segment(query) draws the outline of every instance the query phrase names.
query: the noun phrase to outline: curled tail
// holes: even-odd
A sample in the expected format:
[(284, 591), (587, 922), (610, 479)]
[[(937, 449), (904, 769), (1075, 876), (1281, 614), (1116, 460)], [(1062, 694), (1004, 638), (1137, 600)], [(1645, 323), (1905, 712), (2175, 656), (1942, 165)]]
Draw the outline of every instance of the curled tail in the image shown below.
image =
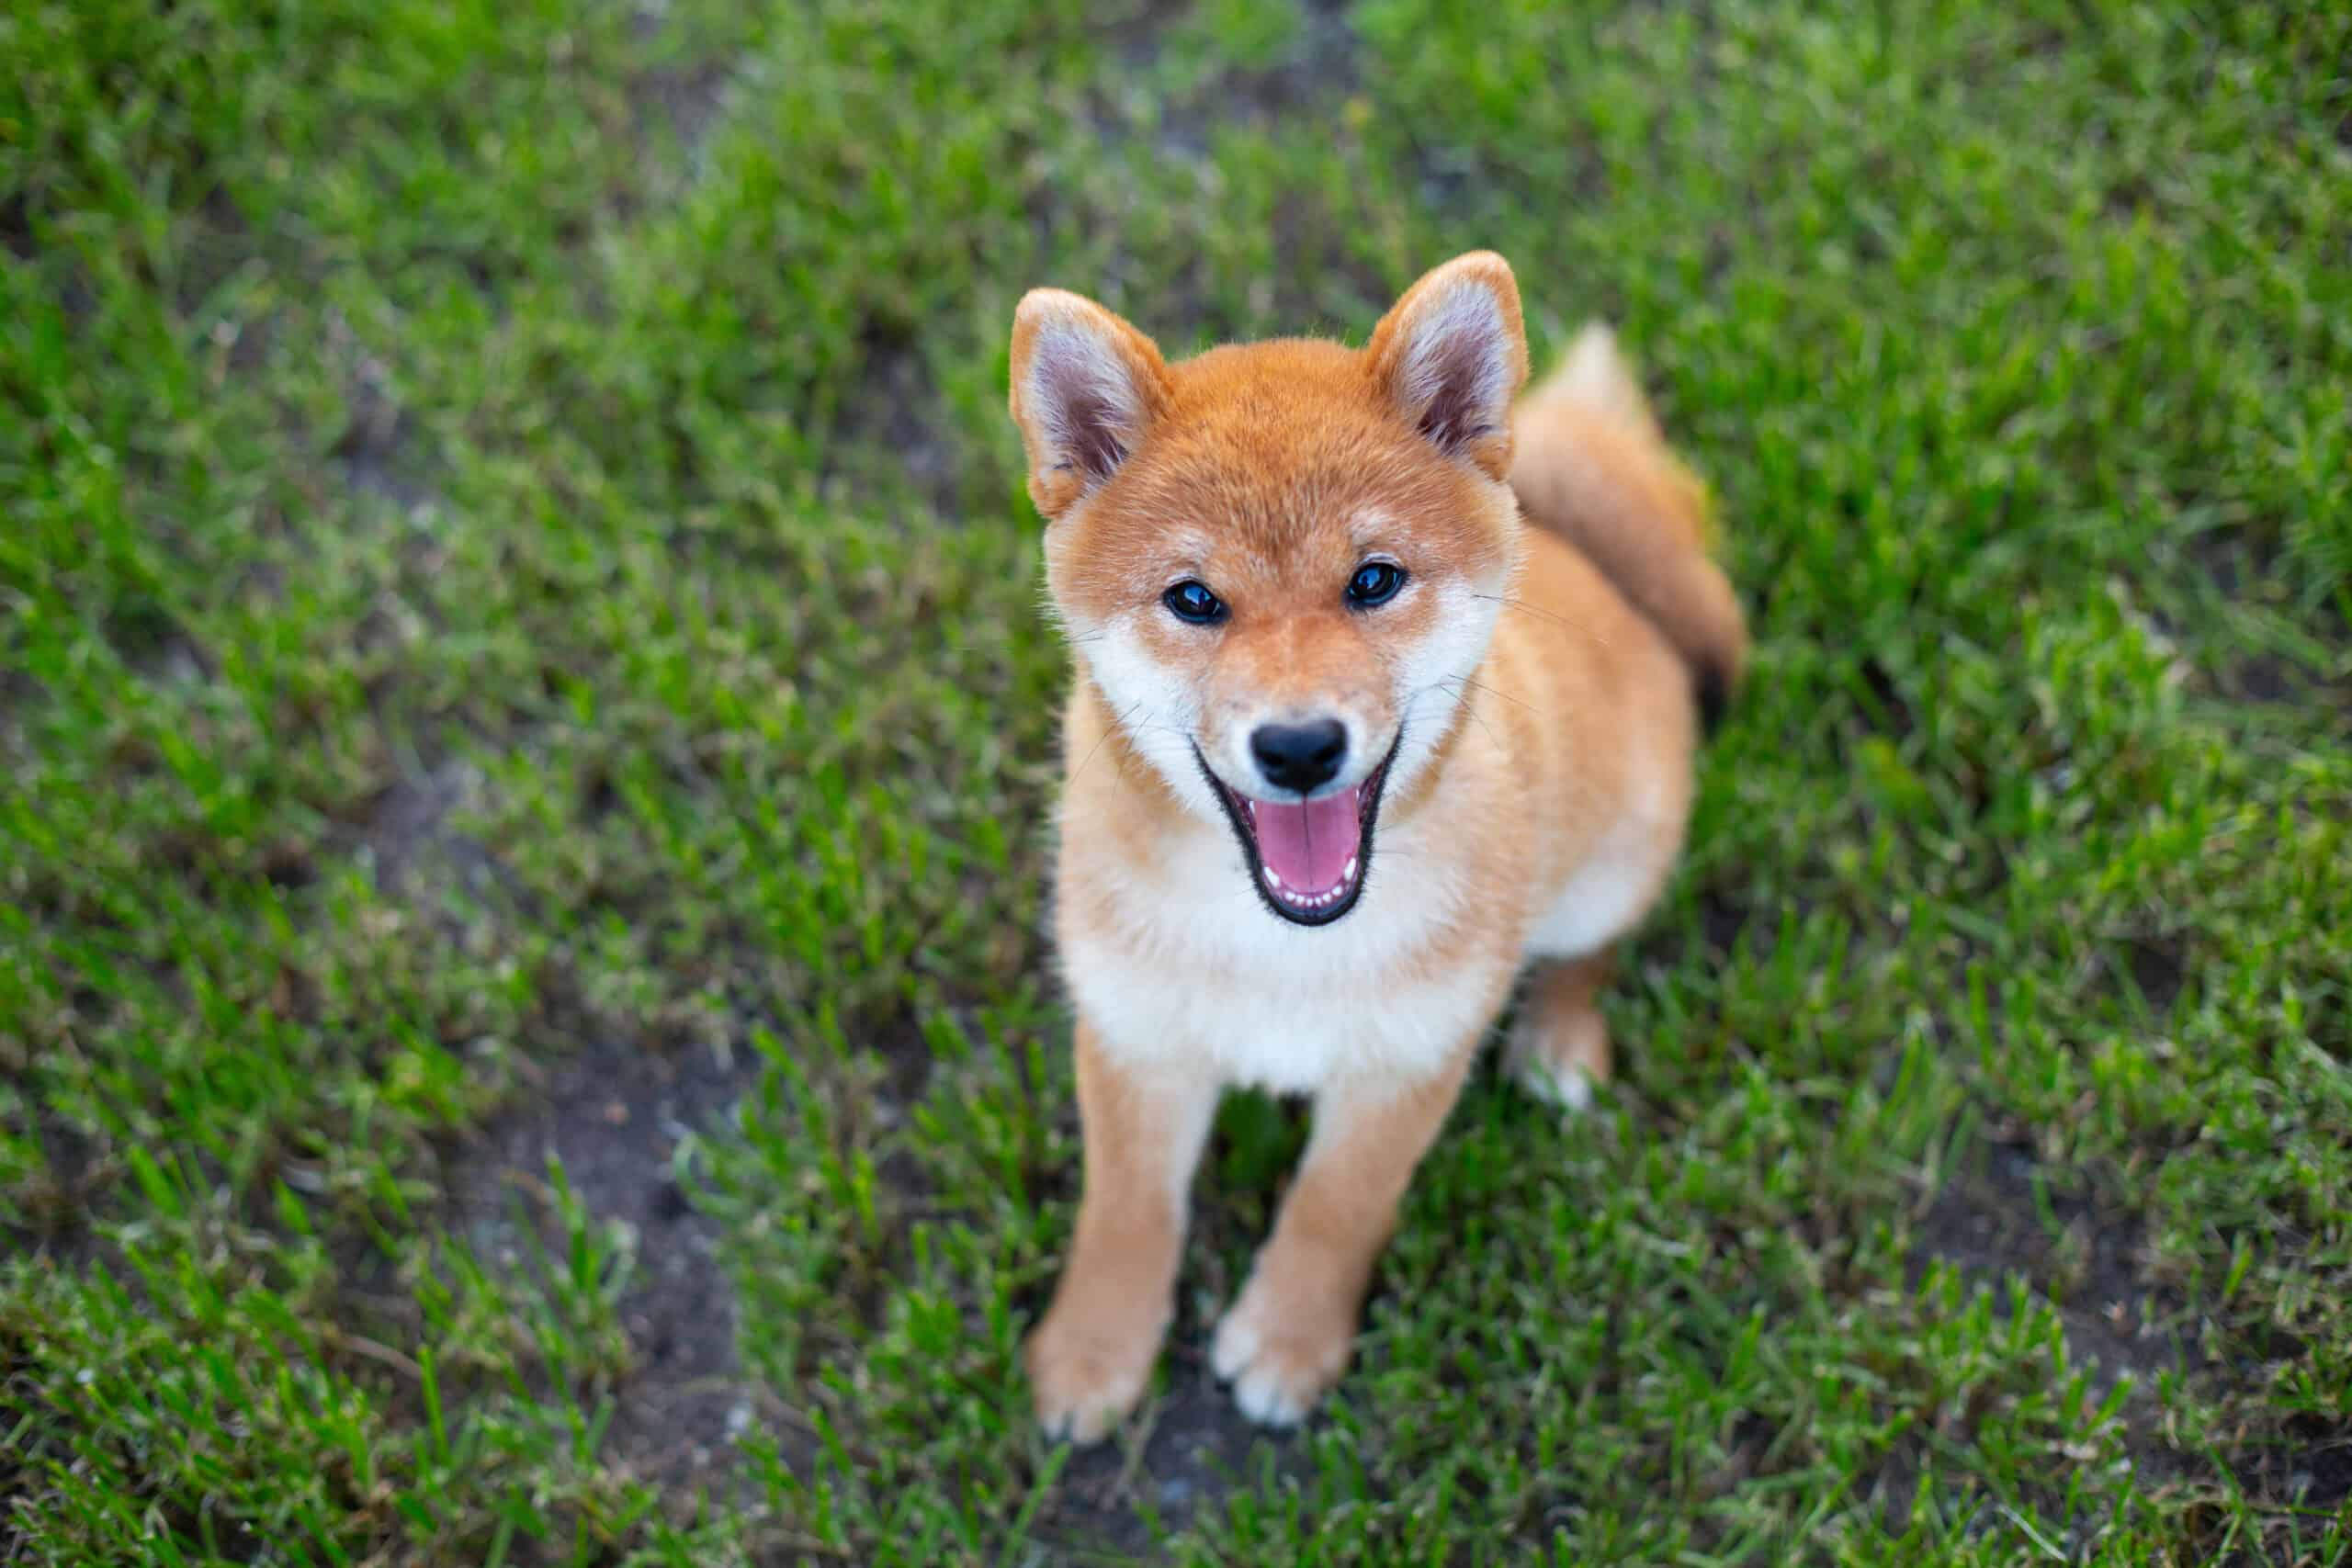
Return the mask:
[(1522, 397), (1514, 413), (1514, 460), (1510, 480), (1528, 518), (1567, 539), (1665, 634), (1690, 668), (1702, 713), (1711, 728), (1738, 683), (1747, 649), (1744, 615), (1727, 578), (1708, 556), (1709, 508), (1704, 486), (1675, 457), (1610, 329), (1597, 323), (1585, 327), (1556, 370)]

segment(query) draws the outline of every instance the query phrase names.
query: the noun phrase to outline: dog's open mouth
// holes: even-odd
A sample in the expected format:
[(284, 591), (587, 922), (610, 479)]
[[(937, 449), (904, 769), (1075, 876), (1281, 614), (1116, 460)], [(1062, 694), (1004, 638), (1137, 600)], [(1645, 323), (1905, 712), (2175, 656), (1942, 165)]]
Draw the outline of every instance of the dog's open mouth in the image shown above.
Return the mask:
[(1314, 927), (1335, 921), (1354, 907), (1366, 877), (1384, 785), (1396, 747), (1393, 743), (1389, 752), (1364, 780), (1348, 789), (1309, 801), (1270, 801), (1249, 796), (1225, 784), (1202, 758), (1201, 767), (1225, 807), (1261, 897), (1275, 914), (1294, 923)]

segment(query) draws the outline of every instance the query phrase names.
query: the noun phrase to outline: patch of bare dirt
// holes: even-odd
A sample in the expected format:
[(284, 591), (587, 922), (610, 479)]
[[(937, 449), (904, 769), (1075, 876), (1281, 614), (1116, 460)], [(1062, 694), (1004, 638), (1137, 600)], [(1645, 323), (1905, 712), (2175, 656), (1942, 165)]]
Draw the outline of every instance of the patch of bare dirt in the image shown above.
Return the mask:
[(757, 1054), (695, 1049), (665, 1055), (610, 1040), (586, 1043), (448, 1159), (441, 1175), (454, 1230), (485, 1258), (519, 1268), (529, 1249), (517, 1213), (535, 1218), (544, 1245), (556, 1235), (548, 1185), (549, 1160), (558, 1160), (582, 1209), (597, 1223), (618, 1223), (635, 1258), (633, 1280), (618, 1307), (633, 1364), (615, 1392), (617, 1405), (605, 1455), (638, 1476), (689, 1494), (697, 1486), (714, 1487), (729, 1474), (734, 1441), (752, 1425), (756, 1391), (738, 1367), (733, 1295), (717, 1255), (718, 1226), (695, 1207), (676, 1179), (675, 1155), (689, 1134), (712, 1132), (759, 1078)]
[(1271, 1431), (1249, 1422), (1208, 1369), (1205, 1325), (1170, 1347), (1167, 1389), (1113, 1439), (1077, 1454), (1061, 1475), (1040, 1534), (1075, 1551), (1092, 1551), (1131, 1559), (1148, 1553), (1159, 1534), (1177, 1532), (1215, 1514), (1236, 1484), (1246, 1484), (1260, 1466), (1270, 1462), (1278, 1475), (1301, 1479), (1312, 1470), (1308, 1450), (1297, 1433)]
[[(1207, 71), (1192, 90), (1176, 95), (1160, 118), (1157, 140), (1160, 152), (1178, 157), (1204, 157), (1217, 125), (1239, 122), (1267, 125), (1304, 112), (1327, 110), (1357, 88), (1363, 80), (1358, 40), (1345, 16), (1346, 6), (1329, 0), (1312, 0), (1301, 9), (1297, 28), (1278, 56), (1256, 64), (1224, 63)], [(1171, 27), (1179, 21), (1164, 6), (1148, 5), (1128, 23), (1114, 30), (1114, 40), (1123, 59), (1133, 68), (1148, 68), (1159, 62)]]
[(2188, 960), (2178, 940), (2143, 936), (2126, 940), (2120, 962), (2133, 987), (2153, 1014), (2160, 1018), (2167, 1013), (2183, 990), (2188, 979)]
[(89, 1206), (93, 1195), (118, 1172), (111, 1162), (100, 1163), (93, 1141), (46, 1111), (36, 1113), (26, 1130), (43, 1150), (41, 1170), (26, 1188), (11, 1195), (19, 1220), (0, 1223), (0, 1256), (46, 1257), (51, 1265), (62, 1270), (82, 1270), (95, 1260), (114, 1256), (114, 1249), (92, 1231)]
[(915, 344), (903, 335), (877, 329), (865, 334), (866, 369), (844, 400), (836, 446), (841, 453), (864, 456), (869, 449), (888, 454), (888, 472), (831, 459), (820, 474), (821, 484), (842, 486), (845, 493), (863, 502), (908, 495), (929, 506), (939, 518), (951, 521), (962, 516), (971, 480), (959, 443), (951, 431), (954, 420)]
[(2231, 1456), (2231, 1471), (2245, 1492), (2273, 1504), (2325, 1514), (2352, 1498), (2352, 1425), (2329, 1423), (2308, 1415), (2289, 1422), (2279, 1442), (2256, 1449), (2242, 1449)]
[[(2071, 1365), (2089, 1363), (2096, 1397), (2104, 1398), (2127, 1376), (2133, 1384), (2121, 1411), (2124, 1447), (2142, 1488), (2158, 1490), (2210, 1473), (2208, 1462), (2165, 1439), (2155, 1389), (2161, 1373), (2194, 1376), (2208, 1366), (2195, 1344), (2172, 1330), (2182, 1304), (2155, 1283), (2144, 1228), (2136, 1218), (2109, 1213), (2092, 1200), (2051, 1184), (2028, 1149), (2011, 1142), (1981, 1144), (1920, 1215), (1906, 1273), (1914, 1288), (1938, 1259), (1958, 1268), (1968, 1285), (1988, 1287), (1996, 1314), (2007, 1315), (2009, 1300), (2004, 1281), (2014, 1273), (2050, 1303), (2059, 1317)], [(1893, 1452), (1871, 1483), (1889, 1529), (1908, 1528), (1922, 1458), (1908, 1441)], [(2177, 987), (2177, 972), (2149, 953), (2135, 951), (2125, 959), (2152, 1004)]]
[[(407, 895), (436, 886), (456, 886), (478, 894), (502, 869), (486, 845), (452, 827), (450, 818), (468, 803), (480, 780), (472, 766), (454, 759), (421, 772), (401, 774), (376, 799), (360, 836), (381, 887)], [(430, 898), (417, 900), (429, 908)]]
[(1998, 1143), (1984, 1147), (1975, 1160), (1935, 1196), (1920, 1221), (1909, 1271), (1914, 1286), (1936, 1258), (1951, 1263), (1972, 1282), (1996, 1283), (2012, 1271), (2022, 1275), (2057, 1307), (2071, 1354), (2093, 1359), (2103, 1389), (2129, 1372), (2145, 1388), (2159, 1371), (2186, 1370), (2188, 1362), (2178, 1346), (2160, 1326), (2166, 1306), (2150, 1283), (2144, 1232), (2136, 1221), (2105, 1213), (2090, 1201), (2036, 1181), (2037, 1165), (2028, 1150)]
[[(634, 77), (626, 91), (636, 121), (639, 151), (649, 155), (658, 150), (659, 133), (665, 132), (693, 165), (725, 111), (727, 92), (738, 74), (737, 63), (729, 59), (650, 66)], [(633, 29), (639, 41), (650, 47), (660, 38), (668, 6), (664, 3), (642, 5), (632, 20)]]

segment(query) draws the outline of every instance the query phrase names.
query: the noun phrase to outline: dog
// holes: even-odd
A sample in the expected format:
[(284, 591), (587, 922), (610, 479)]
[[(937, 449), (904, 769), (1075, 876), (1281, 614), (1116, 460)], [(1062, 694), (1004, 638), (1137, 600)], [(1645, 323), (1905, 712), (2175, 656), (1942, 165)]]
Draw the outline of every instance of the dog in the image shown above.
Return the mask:
[(1074, 1023), (1084, 1179), (1074, 1239), (1049, 1309), (1023, 1347), (1038, 1415), (1049, 1438), (1098, 1440), (1140, 1401), (1170, 1324), (1193, 1175), (1223, 1089), (1245, 1084), (1312, 1098), (1313, 1130), (1298, 1172), (1246, 1284), (1216, 1327), (1210, 1360), (1247, 1416), (1271, 1426), (1298, 1422), (1339, 1379), (1350, 1357), (1364, 1294), (1412, 1172), (1439, 1132), (1485, 1036), (1525, 978), (1507, 1061), (1534, 1091), (1574, 1110), (1611, 1071), (1611, 1043), (1597, 1001), (1611, 950), (1656, 901), (1684, 840), (1702, 724), (1735, 692), (1747, 651), (1738, 599), (1708, 552), (1706, 492), (1675, 457), (1607, 328), (1587, 327), (1554, 374), (1521, 399), (1529, 362), (1516, 278), (1501, 256), (1478, 251), (1437, 266), (1403, 293), (1362, 349), (1301, 338), (1217, 347), (1174, 364), (1128, 321), (1080, 295), (1038, 288), (1020, 300), (1012, 328), (1010, 402), (1041, 516), (1049, 600), (1072, 651), (1054, 921)]

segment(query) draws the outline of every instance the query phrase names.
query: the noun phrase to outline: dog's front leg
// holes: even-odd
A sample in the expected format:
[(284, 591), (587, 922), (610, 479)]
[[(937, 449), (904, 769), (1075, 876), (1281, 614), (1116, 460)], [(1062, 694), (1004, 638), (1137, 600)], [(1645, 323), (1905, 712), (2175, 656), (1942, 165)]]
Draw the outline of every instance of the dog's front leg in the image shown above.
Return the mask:
[(1188, 1188), (1217, 1102), (1219, 1085), (1206, 1070), (1190, 1064), (1141, 1063), (1109, 1047), (1082, 1018), (1076, 1030), (1076, 1063), (1083, 1145), (1083, 1189), (1070, 1255), (1047, 1314), (1027, 1344), (1025, 1356), (1041, 1422), (1049, 1436), (1091, 1443), (1135, 1406), (1146, 1387), (1172, 1313), (1173, 1288), (1185, 1229)]
[(1323, 1088), (1315, 1098), (1313, 1133), (1298, 1175), (1241, 1295), (1218, 1325), (1212, 1350), (1214, 1371), (1235, 1384), (1235, 1398), (1246, 1416), (1270, 1425), (1297, 1422), (1342, 1372), (1351, 1349), (1363, 1295), (1378, 1256), (1395, 1228), (1397, 1203), (1455, 1100), (1473, 1053), (1466, 1045), (1442, 1071), (1430, 1078), (1402, 1082), (1391, 1077), (1339, 1080)]

